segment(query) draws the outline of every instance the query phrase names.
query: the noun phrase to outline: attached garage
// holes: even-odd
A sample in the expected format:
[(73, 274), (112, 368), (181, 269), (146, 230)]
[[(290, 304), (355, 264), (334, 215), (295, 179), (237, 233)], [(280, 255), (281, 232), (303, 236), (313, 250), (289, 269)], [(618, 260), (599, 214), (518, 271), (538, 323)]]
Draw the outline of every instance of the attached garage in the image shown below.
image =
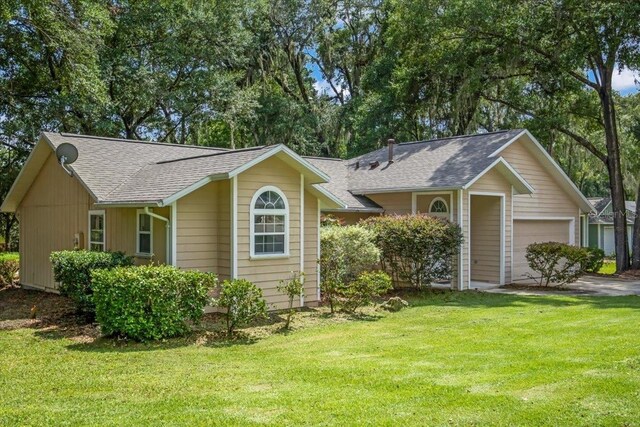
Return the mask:
[(535, 220), (531, 219), (513, 221), (513, 236), (514, 240), (513, 253), (513, 271), (512, 282), (516, 282), (528, 281), (527, 275), (530, 271), (527, 264), (526, 257), (526, 249), (529, 244), (553, 241), (573, 244), (573, 231), (574, 224), (572, 219), (539, 219)]

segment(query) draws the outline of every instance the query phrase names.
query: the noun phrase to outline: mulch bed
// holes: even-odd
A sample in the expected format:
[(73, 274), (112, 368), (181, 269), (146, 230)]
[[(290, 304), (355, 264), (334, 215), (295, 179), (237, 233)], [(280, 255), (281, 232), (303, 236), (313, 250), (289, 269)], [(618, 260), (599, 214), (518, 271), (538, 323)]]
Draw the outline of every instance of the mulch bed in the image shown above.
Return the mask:
[(56, 294), (33, 290), (28, 290), (14, 286), (10, 286), (0, 289), (0, 330), (11, 330), (25, 328), (32, 328), (70, 338), (76, 341), (83, 342), (92, 341), (100, 335), (96, 324), (87, 323), (85, 319), (75, 315), (74, 307), (69, 299)]

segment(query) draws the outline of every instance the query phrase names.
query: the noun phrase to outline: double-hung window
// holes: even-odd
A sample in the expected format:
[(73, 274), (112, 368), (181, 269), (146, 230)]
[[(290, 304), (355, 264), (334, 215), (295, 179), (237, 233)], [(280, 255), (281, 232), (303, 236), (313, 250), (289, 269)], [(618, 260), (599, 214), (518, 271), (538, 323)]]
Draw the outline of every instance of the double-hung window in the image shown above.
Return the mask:
[(288, 256), (289, 227), (288, 223), (289, 215), (289, 209), (287, 200), (284, 194), (276, 187), (269, 186), (262, 188), (255, 193), (251, 203), (251, 243), (251, 257)]
[(88, 241), (90, 251), (105, 251), (106, 242), (105, 229), (105, 211), (101, 210), (91, 210), (89, 213), (89, 237)]
[(152, 256), (153, 252), (153, 240), (152, 236), (153, 224), (153, 219), (150, 215), (146, 214), (144, 210), (137, 210), (137, 227), (136, 250), (136, 255), (147, 256)]

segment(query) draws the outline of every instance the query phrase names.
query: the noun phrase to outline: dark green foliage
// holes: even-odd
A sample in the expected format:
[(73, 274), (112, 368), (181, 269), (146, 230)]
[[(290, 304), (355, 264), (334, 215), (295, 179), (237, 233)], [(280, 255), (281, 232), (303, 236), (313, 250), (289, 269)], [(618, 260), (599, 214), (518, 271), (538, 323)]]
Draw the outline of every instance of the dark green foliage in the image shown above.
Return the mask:
[(434, 281), (451, 279), (453, 258), (457, 253), (462, 242), (462, 232), (458, 225), (445, 220), (424, 215), (394, 215), (373, 217), (369, 218), (362, 222), (363, 226), (368, 228), (375, 233), (375, 243), (381, 251), (383, 268), (392, 274), (395, 287), (403, 283), (408, 283), (415, 287), (429, 286)]
[(122, 252), (102, 252), (82, 250), (77, 251), (64, 251), (52, 252), (50, 258), (53, 266), (54, 280), (60, 283), (59, 290), (61, 294), (72, 299), (78, 312), (90, 318), (94, 317), (95, 311), (91, 274), (94, 269), (108, 269), (121, 266), (133, 266), (133, 257), (129, 256)]
[(320, 267), (321, 273), (321, 289), (323, 297), (329, 303), (332, 313), (341, 295), (342, 287), (351, 283), (363, 272), (376, 266), (380, 260), (380, 250), (375, 246), (373, 232), (359, 225), (342, 227), (338, 226), (332, 226), (322, 227), (320, 235), (321, 247)]
[(16, 253), (0, 253), (0, 288), (11, 285), (14, 283), (16, 275), (19, 270), (19, 255)]
[(355, 312), (358, 308), (372, 303), (375, 298), (379, 297), (392, 289), (392, 284), (390, 276), (386, 272), (376, 271), (369, 272), (365, 271), (360, 274), (356, 280), (346, 285), (340, 286), (339, 294), (340, 304), (345, 311), (350, 312)]
[(225, 280), (220, 287), (219, 297), (213, 300), (212, 304), (225, 310), (225, 314), (227, 327), (227, 333), (230, 338), (233, 334), (234, 330), (238, 327), (249, 323), (258, 319), (266, 317), (267, 309), (266, 303), (263, 297), (262, 290), (247, 280), (243, 279), (236, 279), (232, 280)]
[(603, 249), (597, 248), (593, 248), (585, 248), (588, 254), (588, 256), (583, 268), (586, 272), (591, 273), (595, 273), (599, 272), (602, 267), (604, 263), (605, 253)]
[(584, 268), (590, 256), (586, 249), (563, 243), (555, 242), (545, 242), (543, 243), (534, 243), (527, 246), (526, 257), (529, 266), (537, 275), (528, 274), (528, 277), (534, 280), (542, 286), (549, 286), (549, 284), (553, 284), (561, 286), (575, 281), (584, 274)]
[(205, 307), (210, 300), (209, 293), (215, 286), (217, 282), (216, 276), (210, 273), (182, 270), (169, 266), (150, 266), (120, 267), (112, 269), (93, 270), (92, 275), (93, 299), (95, 303), (96, 318), (104, 335), (115, 335), (141, 341), (156, 340), (180, 335), (189, 331), (188, 321), (196, 322), (201, 319)]
[(300, 298), (304, 293), (304, 273), (297, 273), (293, 272), (291, 278), (286, 280), (280, 280), (277, 290), (287, 295), (288, 299), (288, 304), (287, 315), (284, 329), (289, 329), (290, 323), (295, 311), (293, 305), (296, 298)]

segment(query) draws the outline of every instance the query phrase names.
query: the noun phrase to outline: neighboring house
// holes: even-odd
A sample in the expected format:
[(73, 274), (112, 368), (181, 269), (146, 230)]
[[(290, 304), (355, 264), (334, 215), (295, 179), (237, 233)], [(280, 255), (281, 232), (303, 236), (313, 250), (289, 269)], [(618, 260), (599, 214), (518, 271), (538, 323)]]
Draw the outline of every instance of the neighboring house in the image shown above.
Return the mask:
[[(474, 281), (507, 283), (524, 279), (528, 269), (524, 255), (528, 243), (554, 240), (575, 244), (586, 241), (586, 217), (593, 207), (527, 130), (514, 130), (399, 144), (395, 144), (350, 160), (302, 157), (282, 145), (236, 150), (229, 150), (65, 134), (43, 133), (0, 209), (17, 213), (20, 220), (21, 281), (24, 286), (55, 291), (49, 258), (50, 251), (79, 247), (95, 250), (121, 250), (136, 256), (137, 263), (157, 262), (217, 273), (221, 279), (243, 277), (263, 288), (267, 302), (281, 308), (287, 299), (276, 291), (277, 282), (297, 270), (305, 272), (305, 293), (301, 305), (319, 302), (319, 276), (318, 265), (320, 212), (333, 213), (351, 224), (370, 215), (424, 213), (452, 220), (462, 226), (464, 237), (456, 263), (453, 289), (471, 289)], [(74, 145), (79, 153), (77, 161), (68, 167), (74, 174), (70, 177), (57, 161), (54, 151), (62, 142)]]
[[(588, 198), (594, 207), (594, 211), (589, 217), (589, 246), (603, 249), (607, 256), (615, 255), (615, 243), (613, 223), (613, 211), (610, 197), (604, 198)], [(629, 238), (629, 251), (632, 247), (633, 225), (635, 219), (636, 203), (632, 201), (625, 201), (627, 224), (627, 230)]]

